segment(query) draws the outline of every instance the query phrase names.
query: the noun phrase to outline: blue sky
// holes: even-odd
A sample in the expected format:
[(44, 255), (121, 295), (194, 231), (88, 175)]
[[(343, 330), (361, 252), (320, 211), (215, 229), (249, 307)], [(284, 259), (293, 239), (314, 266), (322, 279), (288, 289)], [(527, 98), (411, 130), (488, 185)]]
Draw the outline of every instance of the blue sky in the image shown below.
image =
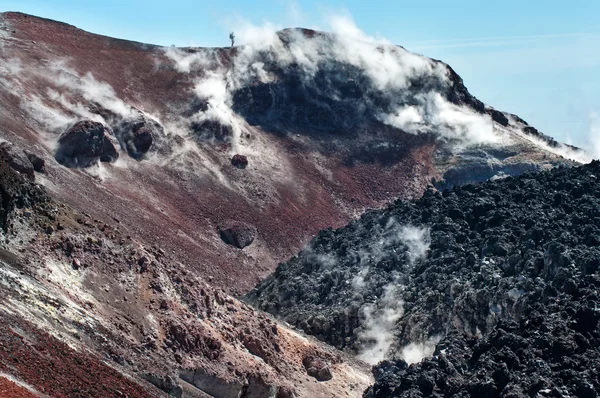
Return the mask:
[(228, 33), (241, 18), (258, 25), (268, 22), (281, 26), (326, 27), (327, 15), (334, 13), (349, 13), (364, 32), (372, 36), (382, 36), (413, 51), (447, 62), (461, 75), (470, 91), (484, 102), (497, 108), (517, 114), (542, 131), (562, 141), (585, 147), (589, 145), (591, 132), (600, 130), (592, 125), (600, 120), (597, 116), (600, 112), (600, 0), (519, 0), (487, 1), (483, 0), (371, 1), (301, 1), (275, 0), (261, 1), (133, 0), (76, 1), (72, 0), (0, 0), (0, 11), (20, 11), (66, 22), (93, 32), (126, 39), (165, 45), (223, 46), (228, 44)]

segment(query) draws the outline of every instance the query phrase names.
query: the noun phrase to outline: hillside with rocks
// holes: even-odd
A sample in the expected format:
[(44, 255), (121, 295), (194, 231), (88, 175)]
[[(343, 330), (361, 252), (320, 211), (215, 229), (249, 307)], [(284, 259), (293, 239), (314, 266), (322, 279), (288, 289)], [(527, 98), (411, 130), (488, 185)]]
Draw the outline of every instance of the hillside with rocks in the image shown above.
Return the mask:
[[(66, 24), (17, 13), (0, 14), (0, 100), (3, 104), (0, 138), (39, 156), (45, 163), (46, 173), (38, 176), (38, 181), (60, 200), (105, 222), (118, 218), (129, 233), (171, 251), (195, 273), (212, 277), (214, 284), (234, 294), (244, 294), (309, 241), (320, 229), (342, 226), (368, 208), (382, 207), (397, 198), (419, 198), (430, 184), (442, 188), (587, 160), (585, 152), (552, 140), (516, 116), (493, 109), (470, 94), (460, 77), (446, 64), (367, 37), (349, 37), (303, 29), (268, 32), (262, 39), (231, 48), (176, 48), (137, 43), (91, 34)], [(245, 225), (244, 250), (220, 238), (222, 226)]]
[[(418, 388), (401, 380), (433, 380), (418, 367), (407, 368), (401, 359), (417, 362), (453, 337), (466, 355), (475, 350), (473, 337), (492, 339), (491, 332), (509, 313), (502, 289), (492, 289), (488, 282), (514, 278), (509, 296), (516, 300), (542, 281), (561, 294), (584, 294), (578, 278), (568, 276), (554, 287), (545, 274), (545, 252), (563, 254), (568, 246), (577, 269), (584, 246), (594, 242), (582, 237), (578, 226), (594, 233), (595, 224), (582, 221), (560, 237), (562, 246), (546, 248), (554, 223), (574, 223), (583, 216), (571, 201), (592, 210), (593, 179), (557, 186), (559, 213), (545, 202), (526, 211), (528, 224), (511, 235), (502, 235), (524, 204), (543, 193), (545, 181), (528, 174), (561, 167), (550, 176), (591, 160), (585, 151), (553, 140), (519, 118), (478, 101), (451, 66), (363, 34), (351, 36), (301, 29), (263, 32), (260, 38), (229, 48), (164, 47), (95, 35), (63, 23), (10, 11), (0, 15), (0, 395), (64, 397), (359, 397), (376, 381), (370, 395)], [(531, 181), (510, 199), (496, 188), (515, 181)], [(446, 290), (453, 279), (451, 294), (460, 298), (455, 309), (472, 308), (455, 316)], [(464, 261), (481, 275), (483, 282), (462, 268)], [(484, 289), (468, 295), (463, 281)], [(369, 366), (387, 358), (396, 362), (384, 362), (373, 375)], [(261, 283), (248, 297), (254, 308), (239, 298)], [(462, 185), (489, 180), (499, 181), (478, 186)], [(437, 191), (454, 187), (443, 199)], [(591, 345), (596, 340), (580, 331)], [(507, 333), (518, 333), (507, 323)], [(526, 280), (516, 278), (526, 270)]]
[(599, 309), (598, 297), (600, 285), (600, 161), (595, 161), (583, 167), (558, 169), (438, 192), (430, 190), (417, 201), (398, 201), (384, 210), (370, 211), (344, 228), (323, 231), (297, 256), (282, 265), (247, 297), (256, 306), (341, 349), (345, 349), (374, 364), (384, 359), (374, 370), (376, 385), (366, 393), (365, 397), (418, 396), (563, 396), (594, 397), (600, 392)]

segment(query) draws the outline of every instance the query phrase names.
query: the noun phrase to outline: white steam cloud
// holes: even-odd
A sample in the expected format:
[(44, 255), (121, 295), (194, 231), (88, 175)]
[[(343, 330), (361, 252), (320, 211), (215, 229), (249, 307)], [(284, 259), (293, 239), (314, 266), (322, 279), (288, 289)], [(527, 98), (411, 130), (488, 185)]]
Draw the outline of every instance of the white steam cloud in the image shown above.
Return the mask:
[[(314, 35), (308, 38), (301, 30), (286, 31), (284, 40), (277, 32), (281, 27), (271, 23), (255, 26), (243, 20), (236, 21), (235, 32), (237, 40), (243, 44), (231, 52), (231, 60), (222, 61), (215, 50), (184, 51), (171, 47), (165, 49), (165, 55), (175, 66), (177, 70), (199, 76), (195, 92), (202, 97), (218, 100), (218, 106), (212, 105), (208, 111), (200, 111), (196, 118), (224, 122), (234, 126), (242, 124), (231, 110), (233, 91), (256, 82), (269, 83), (277, 78), (271, 74), (273, 67), (284, 68), (294, 65), (301, 70), (302, 78), (307, 84), (324, 65), (333, 65), (340, 63), (354, 67), (367, 78), (369, 87), (362, 88), (386, 99), (390, 102), (390, 112), (373, 111), (380, 121), (413, 134), (434, 133), (439, 136), (462, 141), (467, 144), (496, 143), (500, 140), (488, 115), (481, 115), (466, 107), (452, 104), (435, 91), (422, 92), (411, 96), (407, 93), (414, 79), (436, 80), (442, 86), (450, 84), (446, 67), (423, 56), (411, 53), (383, 39), (370, 37), (360, 30), (350, 16), (332, 16), (328, 22), (332, 35)], [(208, 68), (212, 73), (203, 73)], [(373, 104), (372, 109), (380, 109)]]
[(362, 329), (358, 336), (363, 345), (363, 349), (359, 353), (358, 357), (369, 364), (376, 364), (387, 358), (395, 341), (394, 332), (396, 323), (400, 320), (404, 313), (403, 302), (397, 298), (398, 286), (393, 283), (386, 286), (383, 294), (377, 305), (369, 303), (362, 307), (362, 313), (363, 316)]
[[(384, 287), (382, 296), (377, 303), (369, 303), (363, 306), (361, 310), (362, 319), (361, 330), (357, 335), (362, 345), (359, 354), (359, 358), (370, 364), (375, 364), (383, 360), (395, 356), (394, 347), (396, 340), (394, 333), (396, 324), (403, 316), (403, 302), (400, 298), (401, 286), (396, 275), (393, 281)], [(360, 249), (361, 258), (380, 261), (384, 252), (392, 250), (396, 252), (404, 247), (410, 267), (426, 257), (431, 241), (429, 228), (398, 224), (397, 219), (391, 218), (383, 230), (379, 239), (371, 243), (369, 248)], [(352, 283), (357, 290), (363, 289), (366, 285), (366, 278), (368, 277), (369, 267), (365, 267), (353, 278)], [(412, 352), (416, 351), (413, 346)]]
[(441, 338), (438, 335), (423, 342), (411, 343), (401, 349), (401, 358), (409, 364), (417, 363), (421, 362), (424, 358), (432, 356), (435, 351), (436, 347), (439, 342)]
[(431, 243), (430, 228), (422, 228), (409, 225), (401, 227), (399, 234), (400, 241), (407, 247), (407, 252), (411, 265), (412, 265), (418, 260), (425, 258), (429, 249)]
[[(99, 81), (89, 72), (83, 76), (79, 76), (76, 71), (69, 68), (64, 61), (51, 63), (48, 71), (53, 78), (53, 83), (59, 88), (67, 89), (71, 93), (79, 94), (87, 101), (98, 104), (110, 111), (124, 118), (133, 116), (133, 108), (118, 97), (112, 87), (108, 83)], [(76, 111), (86, 108), (80, 104), (76, 104), (69, 110)], [(84, 113), (82, 116), (88, 117), (90, 112)]]

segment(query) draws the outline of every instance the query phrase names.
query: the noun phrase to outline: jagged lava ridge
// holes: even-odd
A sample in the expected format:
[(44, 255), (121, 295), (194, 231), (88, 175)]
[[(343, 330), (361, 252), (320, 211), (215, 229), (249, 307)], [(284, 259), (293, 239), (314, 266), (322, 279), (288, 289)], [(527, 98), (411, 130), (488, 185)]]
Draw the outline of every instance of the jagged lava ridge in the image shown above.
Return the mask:
[[(248, 300), (255, 305), (339, 348), (358, 353), (365, 359), (388, 359), (373, 369), (377, 381), (365, 397), (444, 396), (524, 396), (596, 396), (600, 390), (599, 320), (600, 256), (600, 161), (576, 168), (564, 168), (497, 181), (459, 187), (441, 193), (430, 190), (419, 200), (396, 202), (385, 210), (371, 211), (342, 229), (322, 231), (298, 256), (285, 263), (248, 295)], [(404, 359), (411, 362), (423, 361), (408, 367)]]

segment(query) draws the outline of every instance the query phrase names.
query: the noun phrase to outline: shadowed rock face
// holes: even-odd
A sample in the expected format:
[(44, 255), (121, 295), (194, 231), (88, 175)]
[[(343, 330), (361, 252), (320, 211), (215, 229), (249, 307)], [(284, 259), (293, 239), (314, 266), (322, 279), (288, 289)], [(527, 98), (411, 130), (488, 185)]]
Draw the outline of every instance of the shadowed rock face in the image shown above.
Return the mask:
[(135, 159), (138, 160), (142, 159), (152, 146), (153, 140), (153, 135), (151, 130), (142, 123), (135, 123), (134, 125), (120, 136), (122, 142), (129, 155)]
[[(381, 119), (381, 115), (391, 113), (398, 108), (419, 104), (419, 94), (428, 93), (439, 93), (441, 97), (453, 104), (466, 106), (481, 114), (486, 110), (484, 104), (469, 93), (460, 77), (454, 70), (440, 61), (431, 60), (431, 69), (436, 72), (407, 74), (408, 81), (401, 87), (387, 87), (383, 89), (376, 85), (366, 69), (325, 56), (308, 73), (305, 66), (295, 62), (282, 68), (274, 59), (278, 56), (267, 52), (258, 61), (264, 64), (264, 71), (274, 76), (272, 81), (268, 82), (255, 81), (233, 92), (233, 109), (244, 116), (249, 122), (269, 128), (281, 125), (305, 126), (323, 131), (349, 134), (353, 130), (359, 129)], [(300, 45), (297, 32), (293, 30), (284, 30), (277, 35), (286, 48)], [(322, 39), (317, 46), (337, 45), (332, 37), (321, 33), (317, 36)], [(313, 38), (303, 31), (299, 34)]]
[(34, 153), (28, 151), (24, 151), (27, 157), (33, 166), (34, 170), (38, 172), (44, 172), (45, 170), (45, 160), (41, 157)]
[[(381, 364), (374, 373), (377, 381), (367, 397), (426, 396), (433, 392), (445, 396), (496, 396), (510, 392), (530, 396), (547, 390), (556, 395), (595, 396), (600, 390), (600, 382), (594, 370), (600, 367), (600, 355), (595, 348), (600, 342), (598, 302), (600, 254), (600, 161), (570, 169), (565, 168), (475, 185), (469, 185), (440, 193), (428, 191), (423, 198), (413, 202), (398, 201), (385, 210), (369, 212), (342, 229), (322, 231), (303, 252), (279, 268), (249, 295), (248, 299), (257, 306), (340, 348), (352, 349), (368, 360), (369, 355), (390, 358), (398, 360)], [(434, 358), (410, 367), (400, 359), (415, 360), (408, 353), (411, 347), (420, 352), (416, 360), (433, 354)]]
[(72, 126), (59, 137), (58, 146), (55, 157), (58, 162), (66, 166), (76, 168), (85, 168), (94, 165), (99, 161), (106, 162), (112, 162), (117, 160), (118, 154), (116, 149), (108, 136), (111, 133), (108, 127), (101, 123), (89, 120), (83, 120)]

